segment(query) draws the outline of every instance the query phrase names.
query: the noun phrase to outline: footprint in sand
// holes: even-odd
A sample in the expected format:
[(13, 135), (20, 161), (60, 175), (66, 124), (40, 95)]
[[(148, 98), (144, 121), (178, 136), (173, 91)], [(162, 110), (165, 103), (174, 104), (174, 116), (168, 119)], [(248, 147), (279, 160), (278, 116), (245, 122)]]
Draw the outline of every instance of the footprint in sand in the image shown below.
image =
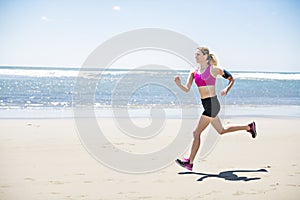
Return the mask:
[(286, 186), (298, 187), (297, 186), (296, 184), (288, 184)]
[(33, 127), (38, 128), (41, 126), (38, 124), (27, 123), (28, 128), (29, 127)]
[(74, 175), (79, 175), (82, 176), (86, 174), (83, 173), (78, 173)]
[(107, 178), (109, 179), (104, 179), (105, 182), (111, 182), (115, 180), (113, 179)]
[(57, 181), (48, 181), (49, 183), (57, 185), (61, 184), (65, 184), (65, 182)]
[(144, 199), (152, 199), (152, 196), (141, 196), (137, 198)]
[(28, 177), (26, 178), (24, 178), (24, 180), (29, 181), (35, 181), (35, 179)]
[(10, 188), (12, 186), (8, 185), (1, 185), (0, 188)]
[(51, 194), (55, 195), (60, 194), (62, 193), (56, 192), (51, 192)]
[(82, 183), (92, 183), (92, 181), (85, 181)]
[(237, 196), (246, 195), (253, 194), (257, 194), (254, 192), (246, 192), (240, 191), (237, 191), (231, 195)]

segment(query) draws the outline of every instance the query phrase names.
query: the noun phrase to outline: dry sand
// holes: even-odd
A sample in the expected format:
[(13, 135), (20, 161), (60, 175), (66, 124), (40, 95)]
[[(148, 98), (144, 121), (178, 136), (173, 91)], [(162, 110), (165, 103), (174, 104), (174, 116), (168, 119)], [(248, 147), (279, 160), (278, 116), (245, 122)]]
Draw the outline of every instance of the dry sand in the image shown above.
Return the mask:
[[(260, 118), (256, 119), (258, 127), (258, 137), (254, 140), (247, 134), (242, 132), (232, 133), (222, 136), (213, 151), (203, 161), (197, 157), (193, 172), (188, 172), (174, 163), (163, 169), (152, 173), (142, 174), (131, 174), (118, 172), (102, 165), (89, 154), (82, 145), (76, 131), (74, 119), (45, 119), (41, 120), (19, 119), (0, 120), (0, 199), (6, 200), (23, 199), (67, 199), (85, 199), (89, 200), (98, 199), (286, 199), (300, 199), (300, 156), (299, 152), (300, 142), (300, 119), (283, 119)], [(136, 145), (116, 136), (111, 140), (117, 147), (126, 149)], [(116, 129), (115, 125), (111, 119), (101, 119), (109, 127)], [(228, 119), (226, 122), (247, 123), (248, 119)], [(160, 136), (159, 141), (168, 143), (170, 136)], [(175, 118), (169, 122), (177, 124)]]

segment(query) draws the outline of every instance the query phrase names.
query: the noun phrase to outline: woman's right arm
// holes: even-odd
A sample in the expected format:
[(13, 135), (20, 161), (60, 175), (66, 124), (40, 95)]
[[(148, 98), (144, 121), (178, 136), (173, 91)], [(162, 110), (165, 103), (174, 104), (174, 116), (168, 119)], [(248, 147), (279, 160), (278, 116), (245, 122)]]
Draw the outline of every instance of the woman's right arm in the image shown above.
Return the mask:
[(175, 82), (178, 87), (185, 92), (189, 92), (193, 82), (194, 76), (194, 71), (190, 71), (187, 81), (185, 86), (181, 84), (181, 81), (179, 76), (175, 76), (174, 79)]

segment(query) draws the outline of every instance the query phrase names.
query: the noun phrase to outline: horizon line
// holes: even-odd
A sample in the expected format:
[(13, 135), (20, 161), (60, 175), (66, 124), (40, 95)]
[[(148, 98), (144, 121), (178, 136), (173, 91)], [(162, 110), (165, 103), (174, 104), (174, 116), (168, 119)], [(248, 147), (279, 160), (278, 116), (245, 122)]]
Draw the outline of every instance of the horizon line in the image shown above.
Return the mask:
[[(42, 70), (42, 68), (47, 69), (70, 69), (79, 70), (83, 67), (79, 66), (37, 66), (19, 65), (0, 65), (0, 69), (13, 67), (14, 68), (26, 68)], [(269, 71), (251, 70), (240, 70), (236, 69), (238, 70), (232, 70), (230, 71), (237, 72), (256, 72), (265, 73), (263, 72), (270, 73), (278, 73), (283, 72), (296, 73), (300, 73), (300, 71), (290, 71), (292, 70), (286, 71)], [(107, 70), (111, 69), (116, 70), (120, 70), (125, 71), (135, 69), (133, 68), (129, 68), (115, 67), (105, 68), (104, 66), (103, 70)], [(188, 71), (188, 69), (173, 68), (175, 69), (173, 70), (184, 71)], [(88, 67), (84, 69), (88, 69), (87, 70), (97, 69), (97, 67)], [(159, 70), (161, 69), (155, 68), (152, 70)], [(149, 69), (144, 69), (144, 71), (145, 71)], [(143, 70), (141, 69), (140, 69), (138, 70)], [(149, 70), (151, 70), (150, 68)]]

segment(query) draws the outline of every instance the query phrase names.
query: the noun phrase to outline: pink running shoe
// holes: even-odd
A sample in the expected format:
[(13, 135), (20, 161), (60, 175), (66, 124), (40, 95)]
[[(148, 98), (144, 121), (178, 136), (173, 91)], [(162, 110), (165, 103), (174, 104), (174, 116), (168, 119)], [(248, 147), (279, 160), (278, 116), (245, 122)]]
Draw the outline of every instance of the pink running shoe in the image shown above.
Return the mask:
[(177, 159), (176, 162), (178, 164), (182, 167), (183, 167), (191, 171), (192, 171), (193, 166), (194, 165), (189, 163), (189, 160), (190, 159), (185, 159), (183, 160), (188, 160), (188, 161), (182, 161), (179, 159)]
[(252, 136), (252, 138), (255, 138), (257, 135), (255, 122), (254, 121), (251, 123), (247, 125), (251, 128), (250, 129), (248, 132), (250, 132)]

